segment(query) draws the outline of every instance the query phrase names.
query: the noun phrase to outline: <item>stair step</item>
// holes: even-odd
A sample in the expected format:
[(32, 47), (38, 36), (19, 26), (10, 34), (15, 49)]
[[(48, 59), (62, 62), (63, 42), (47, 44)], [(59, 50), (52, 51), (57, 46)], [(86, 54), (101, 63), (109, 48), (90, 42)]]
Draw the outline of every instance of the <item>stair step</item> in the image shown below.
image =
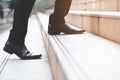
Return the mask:
[(91, 16), (104, 17), (116, 18), (120, 19), (120, 12), (106, 11), (83, 11), (75, 10), (71, 10), (70, 9), (69, 14), (80, 15), (86, 15)]
[[(7, 39), (7, 38), (9, 31), (8, 31), (10, 28), (11, 24), (9, 22), (8, 24), (0, 25), (0, 76), (1, 74), (9, 59), (10, 55), (4, 52), (3, 49), (5, 42)], [(8, 25), (9, 25), (9, 26), (8, 27)]]
[(52, 35), (47, 34), (48, 20), (48, 15), (42, 14), (43, 13), (38, 13), (37, 15), (39, 20), (40, 20), (42, 27), (41, 26), (43, 38), (45, 43), (46, 47), (48, 53), (52, 71), (53, 72), (54, 80), (119, 80), (120, 68), (119, 70), (120, 64), (120, 45), (108, 40), (104, 39), (100, 37), (86, 32), (82, 34), (66, 35)]
[(10, 55), (3, 55), (5, 56), (1, 55), (0, 56), (0, 74), (1, 74), (3, 70), (9, 59)]
[(71, 11), (70, 11), (68, 16), (66, 17), (66, 21), (71, 24), (81, 28), (83, 28), (87, 31), (94, 34), (101, 36), (104, 38), (114, 41), (118, 43), (120, 43), (120, 30), (119, 32), (120, 28), (119, 26), (120, 24), (120, 12), (100, 11), (83, 11), (73, 10)]
[(118, 0), (108, 0), (110, 1), (104, 0), (73, 0), (72, 2), (71, 9), (73, 9), (74, 11), (74, 9), (78, 10), (82, 10), (93, 11), (120, 11), (120, 6), (119, 8), (120, 4), (119, 5), (120, 1)]
[(40, 29), (40, 25), (39, 25), (35, 15), (31, 15), (30, 19), (29, 20), (28, 26), (28, 31), (25, 39), (26, 41), (25, 43), (28, 49), (35, 54), (42, 54), (42, 59), (26, 60), (20, 60), (20, 58), (18, 58), (15, 54), (11, 55), (7, 55), (9, 54), (5, 52), (3, 52), (3, 47), (7, 39), (9, 34), (8, 34), (10, 30), (10, 28), (6, 28), (8, 26), (11, 27), (11, 25), (7, 25), (2, 28), (4, 28), (6, 29), (0, 29), (0, 31), (3, 33), (0, 33), (0, 80), (53, 80), (48, 59), (45, 48), (42, 38)]

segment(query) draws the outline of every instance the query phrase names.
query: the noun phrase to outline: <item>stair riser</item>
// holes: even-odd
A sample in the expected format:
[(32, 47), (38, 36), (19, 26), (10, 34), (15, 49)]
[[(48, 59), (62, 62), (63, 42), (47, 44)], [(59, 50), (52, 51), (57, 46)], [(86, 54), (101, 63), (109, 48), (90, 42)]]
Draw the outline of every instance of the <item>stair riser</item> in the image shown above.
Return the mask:
[(64, 73), (61, 67), (59, 60), (58, 61), (56, 54), (55, 56), (56, 53), (54, 48), (53, 50), (53, 47), (50, 41), (48, 36), (45, 31), (43, 27), (42, 29), (42, 32), (43, 40), (45, 44), (48, 55), (50, 63), (51, 69), (53, 76), (54, 80), (66, 80), (65, 75), (64, 77)]
[(78, 0), (73, 0), (73, 2), (71, 8), (73, 10), (81, 10), (94, 11), (120, 11), (120, 0), (80, 0), (82, 1)]
[(108, 17), (102, 16), (104, 17), (100, 16), (95, 16), (81, 15), (70, 14), (66, 17), (66, 21), (71, 24), (84, 29), (89, 32), (103, 37), (116, 42), (120, 43), (120, 36), (119, 38), (120, 34), (120, 30), (119, 32), (120, 28), (120, 19), (118, 18)]

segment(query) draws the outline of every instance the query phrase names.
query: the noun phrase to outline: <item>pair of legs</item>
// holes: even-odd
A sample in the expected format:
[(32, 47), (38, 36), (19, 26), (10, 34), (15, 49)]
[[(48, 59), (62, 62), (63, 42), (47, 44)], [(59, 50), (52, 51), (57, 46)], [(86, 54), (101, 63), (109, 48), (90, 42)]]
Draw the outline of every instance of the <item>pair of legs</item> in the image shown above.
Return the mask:
[[(30, 15), (32, 8), (34, 4), (35, 0), (17, 0), (15, 8), (14, 17), (13, 26), (10, 32), (10, 34), (8, 39), (4, 48), (4, 50), (11, 54), (14, 53), (19, 57), (22, 59), (32, 59), (36, 58), (35, 59), (40, 57), (42, 55), (32, 55), (27, 49), (24, 44), (25, 40), (25, 38), (27, 31), (28, 23), (28, 19)], [(67, 14), (69, 10), (71, 4), (71, 0), (56, 0), (55, 4), (55, 8), (53, 13), (50, 16), (49, 20), (48, 33), (52, 35), (60, 34), (60, 32), (63, 32), (68, 34), (74, 33), (72, 34), (77, 33), (81, 33), (84, 31), (77, 31), (70, 28), (69, 27), (66, 23), (65, 25), (65, 20), (64, 18)]]
[[(13, 30), (20, 32), (26, 30), (27, 30), (28, 19), (30, 15), (32, 8), (34, 4), (35, 0), (18, 0), (16, 4), (14, 16)], [(56, 23), (56, 24), (60, 23), (64, 23), (65, 22), (64, 18), (67, 14), (69, 10), (71, 2), (71, 0), (56, 0), (55, 5), (54, 13), (52, 14), (51, 15), (51, 21), (50, 19), (51, 23)]]

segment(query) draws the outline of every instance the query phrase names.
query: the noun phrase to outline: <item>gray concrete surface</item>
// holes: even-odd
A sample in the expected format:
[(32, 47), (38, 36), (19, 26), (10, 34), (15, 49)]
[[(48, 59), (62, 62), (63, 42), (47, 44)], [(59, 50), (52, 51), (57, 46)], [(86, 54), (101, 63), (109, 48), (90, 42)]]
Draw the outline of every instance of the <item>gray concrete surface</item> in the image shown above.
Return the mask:
[[(42, 54), (42, 59), (34, 60), (21, 60), (15, 55), (9, 55), (5, 52), (2, 49), (8, 37), (10, 28), (11, 28), (11, 24), (6, 24), (2, 26), (0, 26), (0, 67), (3, 66), (2, 69), (1, 73), (0, 74), (0, 80), (53, 80), (52, 77), (51, 71), (48, 58), (45, 48), (44, 44), (43, 43), (40, 30), (40, 26), (37, 21), (35, 16), (31, 16), (29, 23), (28, 34), (27, 32), (26, 40), (26, 44), (29, 50), (35, 53)], [(7, 55), (8, 62), (6, 59), (5, 62), (4, 60)], [(3, 60), (4, 62), (4, 66), (3, 65)]]
[[(48, 23), (47, 23), (49, 19), (48, 15), (42, 14), (43, 13), (38, 13), (38, 17), (45, 31), (43, 33), (45, 37), (44, 40), (48, 46), (48, 53), (51, 58), (50, 59), (53, 71), (55, 80), (120, 80), (120, 44), (119, 44), (103, 38), (99, 36), (94, 35), (90, 33), (86, 32), (82, 34), (64, 35), (56, 35), (50, 36), (52, 35), (47, 34), (48, 28)], [(61, 78), (60, 71), (61, 70), (62, 74), (64, 75), (66, 75)], [(59, 69), (60, 66), (62, 69)]]

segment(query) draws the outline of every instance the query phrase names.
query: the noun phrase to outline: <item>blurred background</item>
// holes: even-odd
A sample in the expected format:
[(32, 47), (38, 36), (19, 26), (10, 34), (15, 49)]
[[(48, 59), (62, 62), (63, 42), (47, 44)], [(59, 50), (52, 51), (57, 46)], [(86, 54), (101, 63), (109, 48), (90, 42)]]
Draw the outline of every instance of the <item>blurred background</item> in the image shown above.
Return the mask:
[[(12, 18), (15, 5), (15, 4), (17, 0), (0, 0), (0, 24), (3, 24), (9, 21), (11, 21)], [(42, 12), (46, 9), (50, 8), (54, 6), (54, 1), (56, 0), (36, 0), (36, 3), (35, 4), (32, 12), (35, 12), (42, 11)]]

